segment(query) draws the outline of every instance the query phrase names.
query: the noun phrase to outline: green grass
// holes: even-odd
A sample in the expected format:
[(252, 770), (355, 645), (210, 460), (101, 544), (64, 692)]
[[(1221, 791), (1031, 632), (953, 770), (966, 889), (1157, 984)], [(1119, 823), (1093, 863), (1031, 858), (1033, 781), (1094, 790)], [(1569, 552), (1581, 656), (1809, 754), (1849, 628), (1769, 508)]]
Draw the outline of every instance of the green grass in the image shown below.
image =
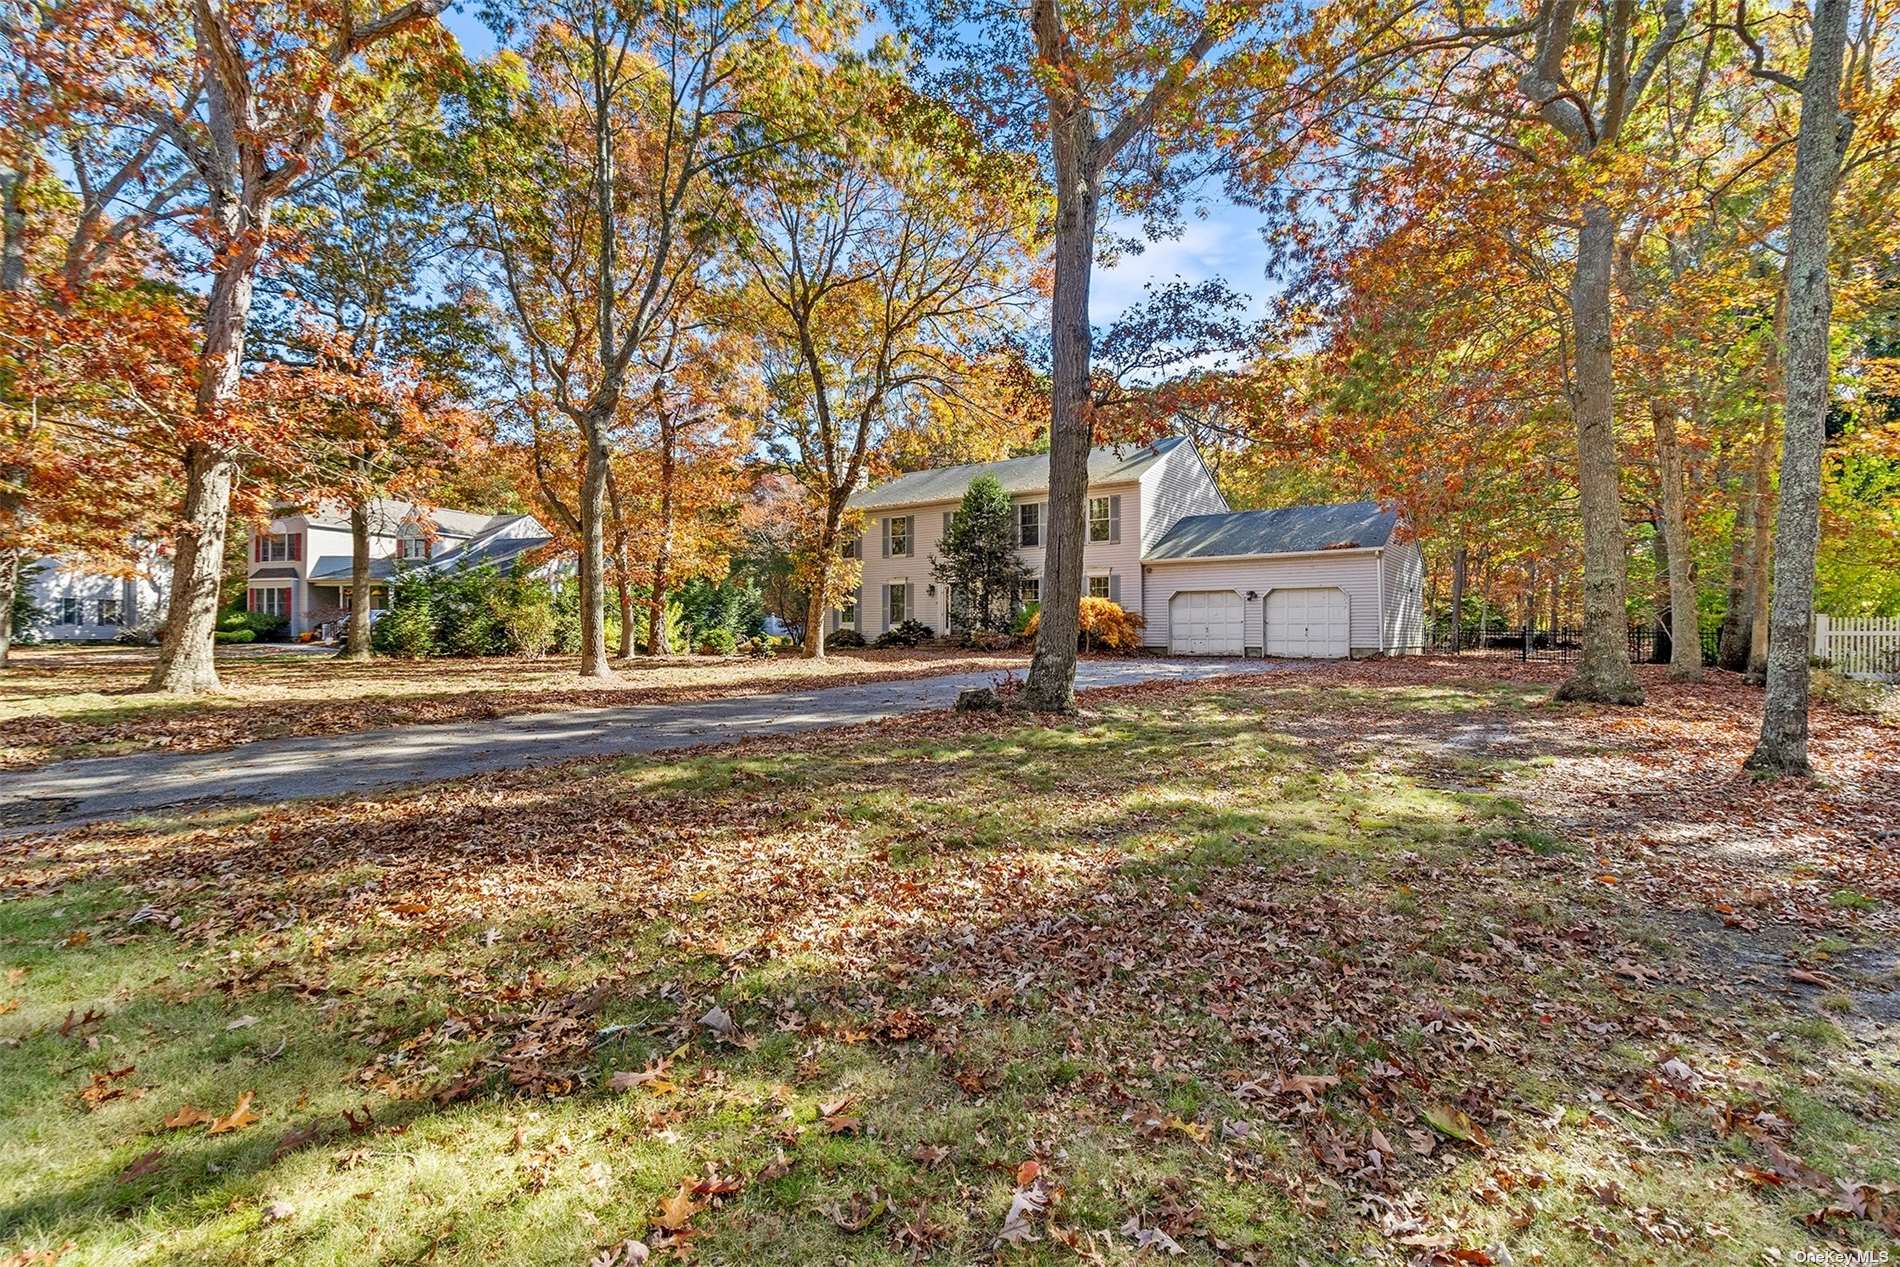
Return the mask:
[[(64, 1246), (63, 1264), (581, 1263), (628, 1236), (663, 1245), (660, 1201), (709, 1172), (745, 1185), (691, 1219), (690, 1253), (706, 1262), (969, 1262), (989, 1257), (1021, 1163), (1034, 1157), (1061, 1191), (1038, 1242), (1003, 1251), (1008, 1262), (1072, 1262), (1055, 1229), (1099, 1237), (1134, 1220), (1170, 1229), (1190, 1260), (1341, 1261), (1396, 1253), (1360, 1197), (1401, 1193), (1419, 1225), (1550, 1265), (1603, 1262), (1602, 1235), (1656, 1263), (1756, 1262), (1760, 1245), (1805, 1245), (1803, 1196), (1736, 1182), (1746, 1150), (1645, 1081), (1666, 1052), (1723, 1071), (1789, 1118), (1788, 1150), (1871, 1180), (1898, 1178), (1892, 1062), (1817, 1087), (1810, 1070), (1841, 1033), (1828, 1019), (1777, 1012), (1699, 1027), (1688, 992), (1635, 998), (1607, 963), (1640, 914), (1588, 882), (1591, 863), (1506, 793), (1513, 766), (1462, 756), (1455, 788), (1405, 750), (1343, 754), (1322, 730), (1334, 708), (1384, 708), (1403, 718), (1507, 718), (1535, 703), (1522, 686), (1478, 684), (1388, 691), (1283, 686), (1157, 695), (1106, 705), (1085, 725), (957, 724), (923, 732), (492, 779), (366, 805), (145, 822), (9, 855), (14, 886), (1, 904), (0, 1023), (0, 1253)], [(1461, 1098), (1489, 1124), (1490, 1153), (1437, 1136), (1421, 1114)], [(224, 1115), (248, 1091), (259, 1122), (224, 1134), (162, 1126), (184, 1104)], [(1386, 1178), (1362, 1168), (1373, 1130), (1400, 1144)], [(665, 1086), (612, 1091), (608, 1079), (667, 1061)], [(1310, 1096), (1271, 1089), (1293, 1073), (1339, 1077)], [(696, 1022), (715, 1002), (738, 1022), (733, 1042)], [(80, 1098), (97, 1074), (116, 1095), (91, 1108)], [(1867, 1224), (1835, 1224), (1830, 1234), (1871, 1246)], [(1670, 1014), (1667, 1046), (1642, 1018)]]

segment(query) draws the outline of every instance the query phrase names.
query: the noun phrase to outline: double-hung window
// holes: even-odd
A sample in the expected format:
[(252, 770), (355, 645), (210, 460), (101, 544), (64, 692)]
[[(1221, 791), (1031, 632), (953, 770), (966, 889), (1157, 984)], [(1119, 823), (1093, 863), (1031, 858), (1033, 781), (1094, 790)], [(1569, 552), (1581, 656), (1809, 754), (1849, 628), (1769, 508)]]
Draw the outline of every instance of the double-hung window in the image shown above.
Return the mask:
[(405, 530), (397, 539), (397, 559), (402, 560), (428, 560), (432, 554), (432, 542), (425, 536), (413, 530)]
[(1023, 604), (1040, 603), (1040, 577), (1027, 577), (1020, 581), (1018, 587), (1018, 597)]
[(888, 553), (890, 557), (908, 557), (910, 553), (910, 532), (911, 518), (907, 516), (888, 518)]
[(1087, 579), (1087, 595), (1094, 598), (1107, 599), (1111, 596), (1111, 586), (1110, 577), (1107, 573), (1091, 574)]
[(909, 588), (906, 581), (899, 579), (894, 581), (887, 587), (888, 599), (887, 626), (893, 628), (910, 618), (907, 602)]
[(268, 533), (261, 536), (258, 548), (258, 562), (283, 562), (292, 560), (290, 534), (280, 533)]
[(118, 598), (99, 599), (99, 617), (98, 621), (99, 625), (116, 626), (122, 624), (122, 600)]
[(73, 596), (62, 596), (59, 601), (59, 618), (58, 623), (65, 625), (77, 625), (83, 623), (83, 604), (80, 598)]
[(1040, 503), (1031, 502), (1018, 505), (1019, 547), (1034, 548), (1041, 546), (1041, 514), (1042, 508)]
[(1091, 497), (1088, 501), (1088, 541), (1098, 543), (1107, 543), (1111, 536), (1111, 512), (1110, 499), (1106, 497)]

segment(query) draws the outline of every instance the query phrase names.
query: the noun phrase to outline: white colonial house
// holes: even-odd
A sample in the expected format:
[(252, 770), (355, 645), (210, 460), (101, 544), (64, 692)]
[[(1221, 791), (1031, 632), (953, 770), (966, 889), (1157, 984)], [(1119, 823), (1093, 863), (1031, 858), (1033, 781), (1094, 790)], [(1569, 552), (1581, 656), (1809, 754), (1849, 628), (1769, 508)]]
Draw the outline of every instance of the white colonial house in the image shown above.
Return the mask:
[(153, 635), (165, 617), (169, 592), (170, 559), (153, 546), (139, 549), (137, 565), (125, 571), (107, 571), (78, 558), (45, 557), (22, 564), (21, 577), (36, 615), (23, 632), (28, 641), (112, 641), (124, 635)]
[[(1190, 440), (1174, 436), (1150, 444), (1098, 447), (1090, 451), (1084, 552), (1085, 594), (1107, 598), (1143, 615), (1148, 646), (1182, 655), (1336, 657), (1421, 651), (1423, 644), (1423, 568), (1417, 545), (1401, 538), (1398, 515), (1372, 502), (1248, 511), (1231, 511)], [(951, 595), (931, 577), (931, 560), (965, 491), (977, 476), (993, 475), (1012, 499), (1019, 555), (1033, 575), (1022, 598), (1040, 599), (1048, 516), (1046, 455), (909, 473), (852, 495), (849, 505), (865, 514), (865, 534), (846, 551), (863, 559), (863, 579), (855, 600), (833, 613), (833, 628), (852, 628), (869, 639), (910, 618), (942, 631), (948, 627)]]
[[(324, 503), (311, 510), (286, 510), (261, 529), (252, 527), (247, 546), (246, 609), (285, 618), (294, 637), (345, 619), (352, 606), (352, 548), (349, 508), (339, 503)], [(368, 600), (373, 613), (385, 609), (390, 582), (400, 570), (492, 563), (505, 569), (520, 556), (550, 543), (551, 535), (531, 514), (491, 514), (429, 507), (406, 501), (379, 499), (369, 505), (371, 579)]]

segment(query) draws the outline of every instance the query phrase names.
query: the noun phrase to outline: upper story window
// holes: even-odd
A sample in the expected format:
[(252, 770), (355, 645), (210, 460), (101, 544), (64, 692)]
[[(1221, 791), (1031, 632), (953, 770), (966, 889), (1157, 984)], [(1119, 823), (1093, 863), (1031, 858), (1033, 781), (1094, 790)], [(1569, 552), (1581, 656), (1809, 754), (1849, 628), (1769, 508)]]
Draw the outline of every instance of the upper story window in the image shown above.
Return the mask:
[(862, 552), (861, 537), (857, 535), (852, 535), (844, 540), (841, 549), (841, 557), (848, 559), (855, 559), (860, 557)]
[(1022, 503), (1017, 507), (1018, 515), (1018, 544), (1022, 547), (1040, 547), (1042, 543), (1041, 538), (1042, 507), (1040, 503)]
[(1088, 541), (1093, 542), (1104, 543), (1111, 540), (1111, 512), (1110, 499), (1104, 496), (1088, 498)]
[(417, 530), (405, 529), (397, 539), (397, 558), (403, 560), (426, 560), (432, 557), (432, 541)]
[(291, 561), (295, 558), (293, 542), (296, 534), (280, 533), (268, 533), (259, 535), (255, 561), (262, 562), (282, 562)]
[(892, 557), (909, 557), (910, 551), (911, 517), (905, 516), (886, 519), (888, 547), (887, 554)]

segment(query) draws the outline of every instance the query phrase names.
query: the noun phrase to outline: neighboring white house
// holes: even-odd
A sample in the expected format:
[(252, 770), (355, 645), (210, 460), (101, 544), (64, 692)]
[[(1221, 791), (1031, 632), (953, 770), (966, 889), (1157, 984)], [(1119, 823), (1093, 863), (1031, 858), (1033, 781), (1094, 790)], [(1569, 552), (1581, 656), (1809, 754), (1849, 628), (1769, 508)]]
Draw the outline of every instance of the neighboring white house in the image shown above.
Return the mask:
[[(1148, 445), (1100, 446), (1090, 451), (1083, 593), (1110, 599), (1145, 616), (1145, 643), (1178, 654), (1330, 657), (1419, 651), (1423, 644), (1423, 568), (1417, 545), (1397, 539), (1398, 516), (1371, 503), (1231, 512), (1192, 443), (1172, 436)], [(1013, 501), (1019, 554), (1032, 574), (1023, 599), (1040, 599), (1047, 524), (1048, 461), (1044, 455), (910, 473), (853, 495), (848, 505), (866, 514), (865, 534), (846, 551), (863, 557), (863, 579), (855, 600), (834, 613), (832, 628), (853, 628), (869, 639), (910, 618), (940, 630), (947, 628), (951, 596), (931, 576), (931, 559), (964, 492), (978, 475), (994, 475)]]
[[(246, 608), (285, 618), (294, 637), (346, 617), (352, 603), (352, 547), (348, 506), (325, 503), (311, 510), (287, 512), (249, 533)], [(521, 555), (551, 542), (545, 527), (528, 514), (489, 514), (430, 508), (406, 501), (379, 499), (370, 503), (370, 610), (385, 609), (390, 582), (402, 568), (442, 568), (489, 563), (505, 568)]]
[(154, 632), (164, 617), (169, 590), (170, 564), (156, 549), (142, 550), (139, 564), (129, 575), (106, 572), (81, 560), (46, 557), (22, 565), (22, 578), (38, 614), (24, 632), (28, 640), (112, 641), (127, 633)]

